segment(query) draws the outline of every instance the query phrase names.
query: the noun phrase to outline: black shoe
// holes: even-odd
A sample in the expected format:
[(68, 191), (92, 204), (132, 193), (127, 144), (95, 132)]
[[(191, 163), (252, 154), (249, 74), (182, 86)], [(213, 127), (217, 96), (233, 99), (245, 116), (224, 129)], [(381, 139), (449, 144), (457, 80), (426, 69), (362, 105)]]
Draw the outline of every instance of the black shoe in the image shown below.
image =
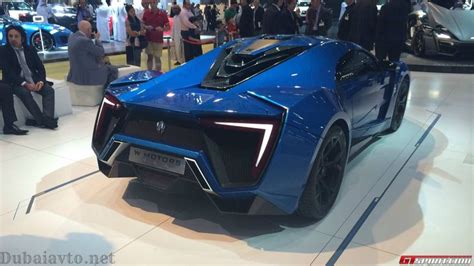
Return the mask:
[(3, 131), (4, 134), (7, 135), (26, 135), (28, 132), (28, 130), (23, 130), (19, 128), (14, 124), (13, 124), (9, 126), (4, 126)]
[(58, 119), (56, 118), (50, 118), (44, 117), (43, 120), (43, 124), (46, 128), (50, 129), (54, 129), (58, 127), (58, 122), (57, 124)]
[(182, 64), (179, 62), (177, 62), (173, 65), (178, 66)]
[(35, 119), (26, 119), (25, 125), (26, 124), (28, 126), (32, 126), (42, 128), (44, 128), (44, 125), (42, 123), (38, 123)]

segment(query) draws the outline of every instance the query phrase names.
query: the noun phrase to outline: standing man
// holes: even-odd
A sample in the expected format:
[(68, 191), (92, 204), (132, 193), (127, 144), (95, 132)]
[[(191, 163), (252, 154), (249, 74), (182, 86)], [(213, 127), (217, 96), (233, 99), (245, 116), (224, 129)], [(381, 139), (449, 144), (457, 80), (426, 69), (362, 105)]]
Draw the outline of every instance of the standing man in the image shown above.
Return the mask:
[(281, 14), (281, 9), (283, 5), (284, 0), (271, 0), (271, 4), (265, 11), (262, 20), (263, 20), (262, 31), (263, 29), (263, 34), (278, 34), (281, 24), (280, 20)]
[(260, 6), (260, 0), (254, 0), (253, 3), (253, 17), (255, 32), (256, 35), (258, 35), (262, 33), (262, 27), (264, 11), (263, 7)]
[(312, 0), (309, 8), (307, 12), (306, 20), (307, 24), (305, 34), (308, 35), (315, 35), (326, 36), (328, 31), (331, 26), (332, 22), (332, 15), (330, 10), (323, 7), (320, 0)]
[(143, 22), (145, 26), (146, 32), (146, 37), (148, 41), (148, 45), (146, 49), (147, 59), (147, 69), (152, 71), (153, 67), (153, 60), (155, 60), (155, 70), (161, 71), (161, 60), (163, 45), (163, 33), (169, 30), (169, 22), (168, 17), (165, 11), (158, 9), (158, 0), (151, 0), (150, 4), (152, 9), (146, 10), (143, 16)]
[[(26, 34), (21, 26), (14, 25), (10, 25), (6, 30), (8, 41), (6, 45), (6, 49), (4, 61), (5, 67), (3, 74), (5, 82), (12, 86), (14, 92), (21, 100), (25, 106), (34, 118), (34, 120), (27, 120), (26, 124), (32, 126), (43, 127), (54, 129), (58, 127), (57, 120), (54, 116), (55, 99), (54, 90), (46, 81), (46, 74), (44, 66), (37, 53), (36, 49), (26, 44)], [(32, 92), (42, 95), (43, 112), (39, 107), (33, 98)]]
[(102, 0), (102, 1), (99, 6), (96, 10), (96, 26), (97, 30), (100, 34), (102, 43), (103, 42), (108, 42), (110, 41), (110, 37), (109, 20), (111, 14), (110, 7), (106, 4), (105, 0)]
[(48, 19), (50, 18), (52, 14), (51, 11), (47, 5), (47, 0), (39, 0), (38, 3), (36, 11), (38, 16), (42, 16), (44, 20), (45, 23), (48, 23)]
[(405, 40), (406, 34), (406, 28), (408, 17), (409, 7), (405, 0), (392, 0), (381, 8), (377, 23), (376, 38), (375, 48), (376, 56), (379, 60), (384, 60), (388, 57), (390, 61), (399, 61)]
[(174, 52), (174, 58), (176, 61), (175, 65), (180, 65), (185, 62), (184, 52), (183, 41), (181, 35), (181, 21), (179, 15), (181, 11), (181, 9), (178, 5), (174, 5), (171, 9), (172, 10), (173, 18), (173, 22), (174, 22), (172, 30), (172, 36)]
[(247, 1), (249, 0), (241, 0), (241, 6), (242, 12), (239, 23), (240, 37), (250, 37), (254, 36), (254, 27), (253, 16), (253, 12)]
[(375, 39), (375, 35), (377, 20), (377, 15), (378, 11), (376, 5), (375, 0), (358, 0), (356, 4), (353, 9), (349, 37), (349, 41), (353, 42), (360, 45), (366, 50), (371, 51), (373, 47)]
[(183, 7), (179, 15), (180, 24), (181, 28), (181, 34), (183, 42), (184, 50), (185, 61), (187, 62), (193, 58), (193, 45), (188, 42), (187, 42), (183, 40), (188, 40), (188, 37), (194, 33), (191, 32), (197, 29), (198, 29), (197, 26), (190, 22), (190, 18), (194, 16), (190, 9), (191, 7), (189, 0), (184, 0), (183, 3)]
[(285, 3), (284, 7), (281, 12), (281, 26), (279, 30), (279, 34), (296, 34), (298, 33), (298, 29), (299, 27), (297, 14), (294, 11), (296, 4), (297, 0), (286, 0), (286, 5)]
[(345, 0), (346, 6), (345, 10), (340, 19), (338, 29), (337, 37), (341, 40), (348, 41), (349, 37), (350, 29), (352, 21), (352, 15), (353, 9), (355, 5), (355, 1), (353, 0)]
[(89, 21), (91, 24), (93, 19), (90, 11), (87, 5), (86, 0), (79, 0), (79, 4), (78, 2), (76, 17), (77, 17), (78, 24), (83, 20)]

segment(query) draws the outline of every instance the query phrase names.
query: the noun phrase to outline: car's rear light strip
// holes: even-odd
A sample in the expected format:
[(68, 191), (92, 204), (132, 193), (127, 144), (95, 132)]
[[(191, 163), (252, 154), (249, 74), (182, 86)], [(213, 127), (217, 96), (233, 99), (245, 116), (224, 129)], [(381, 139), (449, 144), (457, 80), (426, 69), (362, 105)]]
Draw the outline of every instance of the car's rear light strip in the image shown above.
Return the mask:
[(263, 130), (264, 132), (263, 138), (260, 146), (257, 159), (255, 163), (255, 167), (259, 167), (258, 166), (261, 160), (269, 142), (270, 138), (273, 128), (273, 124), (261, 124), (251, 123), (229, 122), (215, 122), (215, 124), (220, 125), (235, 127), (245, 128), (250, 129), (254, 129)]

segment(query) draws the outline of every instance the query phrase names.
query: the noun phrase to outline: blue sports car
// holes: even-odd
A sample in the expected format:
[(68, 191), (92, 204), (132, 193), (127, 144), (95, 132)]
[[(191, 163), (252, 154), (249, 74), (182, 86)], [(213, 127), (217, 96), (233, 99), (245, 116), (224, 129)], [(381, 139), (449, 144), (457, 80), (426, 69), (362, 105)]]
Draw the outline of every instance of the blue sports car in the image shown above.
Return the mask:
[(326, 215), (335, 201), (339, 190), (352, 146), (364, 139), (383, 133), (396, 131), (402, 122), (407, 101), (410, 80), (407, 66), (401, 62), (379, 62), (373, 55), (354, 44), (322, 38), (304, 36), (263, 36), (233, 41), (215, 49), (167, 73), (138, 72), (113, 82), (107, 90), (97, 115), (92, 146), (97, 156), (100, 170), (109, 177), (134, 176), (146, 183), (167, 191), (179, 181), (196, 182), (221, 211), (248, 214), (289, 214), (293, 213), (319, 220)]
[[(54, 24), (42, 23), (22, 22), (5, 15), (0, 16), (0, 44), (3, 45), (7, 42), (7, 37), (5, 34), (5, 30), (9, 25), (13, 24), (17, 25), (21, 25), (25, 31), (27, 35), (27, 43), (35, 47), (37, 51), (42, 51), (43, 47), (45, 51), (49, 51), (55, 48), (63, 47), (67, 47), (69, 35), (73, 33), (70, 30), (62, 26), (56, 25)], [(42, 48), (41, 41), (41, 35), (43, 40), (43, 46)], [(40, 35), (40, 28), (42, 33)]]

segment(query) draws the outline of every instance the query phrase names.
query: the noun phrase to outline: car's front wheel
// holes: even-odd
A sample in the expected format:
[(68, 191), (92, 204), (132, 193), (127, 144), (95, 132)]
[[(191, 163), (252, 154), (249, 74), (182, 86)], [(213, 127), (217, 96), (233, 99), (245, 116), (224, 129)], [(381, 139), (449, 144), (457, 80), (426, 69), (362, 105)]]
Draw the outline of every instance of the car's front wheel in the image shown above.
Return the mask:
[(300, 199), (297, 213), (302, 216), (313, 219), (319, 220), (326, 216), (333, 205), (337, 197), (343, 177), (347, 159), (347, 143), (346, 136), (343, 130), (340, 126), (334, 125), (328, 132), (319, 150), (302, 196)]
[(417, 31), (414, 36), (412, 40), (412, 49), (414, 54), (421, 57), (425, 55), (425, 48), (424, 33), (421, 31)]
[[(39, 31), (32, 34), (31, 39), (31, 45), (38, 51), (42, 51), (43, 47), (45, 51), (49, 51), (53, 49), (54, 45), (54, 40), (52, 36), (48, 33), (43, 31), (41, 35)], [(43, 45), (44, 46), (42, 46), (41, 42), (41, 36), (42, 35)]]

